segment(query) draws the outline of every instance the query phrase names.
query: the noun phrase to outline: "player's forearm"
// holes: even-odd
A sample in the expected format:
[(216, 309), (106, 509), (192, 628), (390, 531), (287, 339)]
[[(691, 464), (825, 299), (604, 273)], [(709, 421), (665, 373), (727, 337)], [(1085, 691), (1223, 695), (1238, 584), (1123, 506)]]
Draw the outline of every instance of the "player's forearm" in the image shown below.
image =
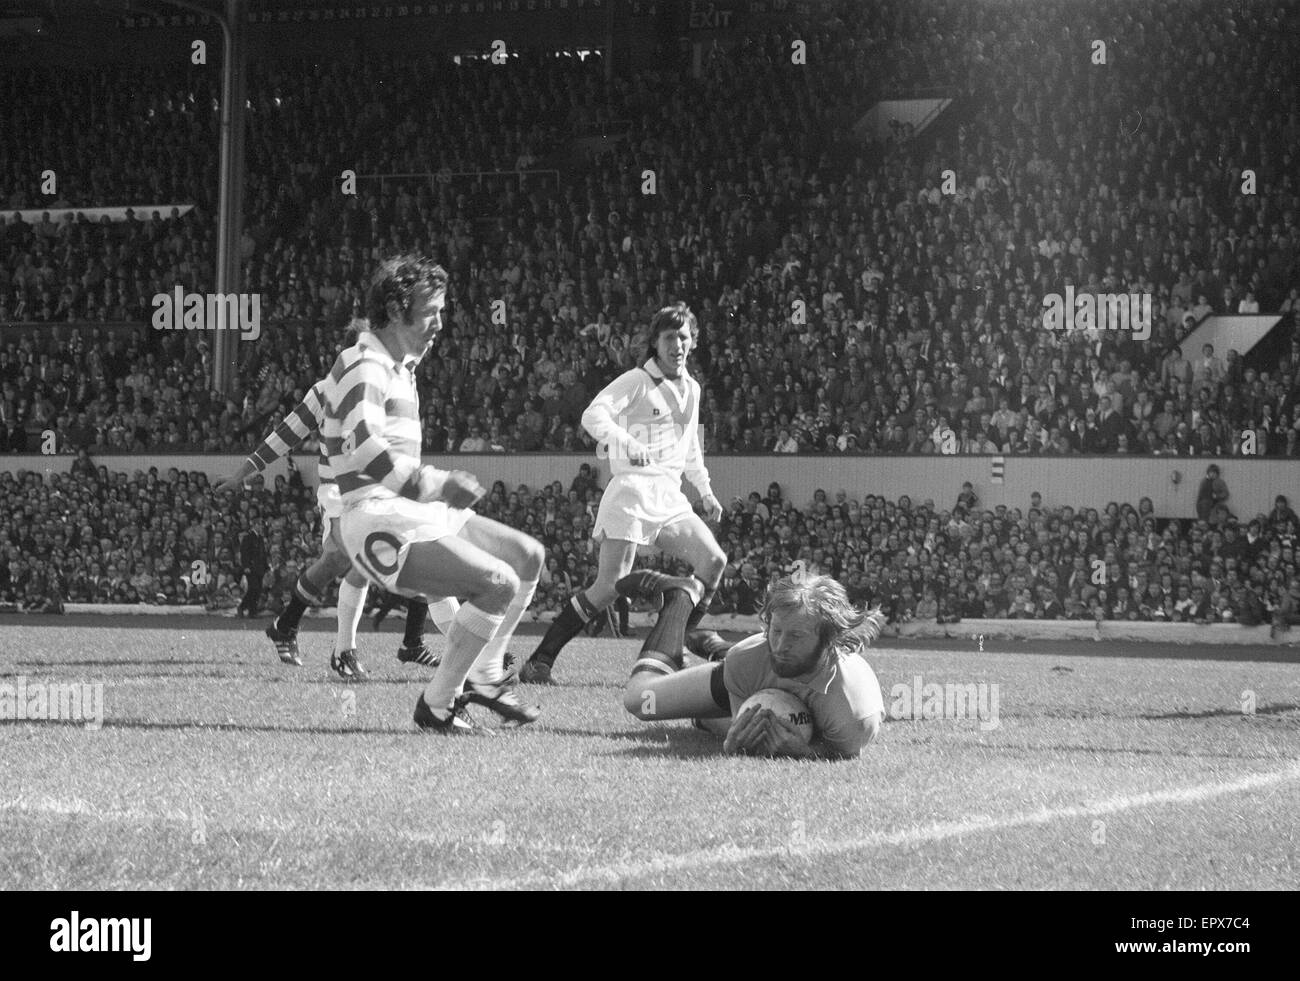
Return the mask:
[(261, 462), (257, 457), (255, 452), (255, 454), (246, 458), (240, 465), (236, 472), (231, 478), (232, 481), (243, 482), (251, 478), (251, 477), (265, 468), (266, 464)]
[(445, 484), (452, 471), (442, 470), (431, 465), (421, 464), (416, 477), (416, 501), (427, 502), (442, 499)]
[(281, 442), (278, 446), (272, 442), (272, 437), (268, 437), (255, 449), (246, 462), (250, 463), (256, 471), (262, 470), (290, 452), (290, 448)]
[(397, 451), (383, 440), (376, 440), (374, 446), (375, 454), (361, 471), (377, 483), (401, 497), (420, 502), (435, 500), (439, 498), (446, 480), (450, 472), (423, 463), (417, 458)]
[(706, 497), (712, 494), (710, 476), (707, 468), (704, 464), (702, 450), (700, 445), (698, 419), (696, 423), (686, 436), (690, 441), (686, 454), (684, 474), (686, 478), (702, 497)]
[(710, 476), (707, 469), (701, 468), (696, 470), (686, 469), (685, 476), (687, 480), (697, 491), (701, 497), (706, 497), (712, 495)]
[(283, 422), (254, 451), (253, 457), (264, 467), (293, 452), (310, 436), (316, 432), (315, 427), (304, 431)]
[(281, 458), (291, 453), (310, 436), (318, 432), (318, 425), (304, 400), (269, 433), (251, 456), (260, 471)]
[(600, 404), (594, 404), (586, 409), (581, 418), (581, 424), (586, 432), (599, 443), (609, 443), (611, 451), (628, 448), (634, 441), (631, 435), (616, 422), (608, 406)]

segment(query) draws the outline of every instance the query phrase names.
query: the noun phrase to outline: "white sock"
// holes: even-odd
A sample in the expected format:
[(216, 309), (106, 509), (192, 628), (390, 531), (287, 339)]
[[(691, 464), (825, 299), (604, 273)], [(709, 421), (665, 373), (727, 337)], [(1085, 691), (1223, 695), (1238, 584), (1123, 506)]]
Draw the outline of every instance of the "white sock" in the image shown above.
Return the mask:
[(345, 580), (339, 584), (338, 595), (337, 616), (336, 651), (341, 652), (355, 649), (357, 645), (357, 630), (363, 614), (365, 600), (368, 590), (367, 583), (357, 588)]
[(520, 590), (503, 615), (502, 624), (493, 638), (485, 647), (469, 672), (469, 678), (477, 684), (497, 684), (504, 678), (504, 656), (514, 632), (532, 600), (539, 582), (535, 579), (530, 582), (521, 583)]
[(447, 649), (437, 670), (423, 692), (425, 701), (434, 712), (441, 714), (449, 711), (475, 661), (502, 623), (503, 615), (485, 612), (471, 602), (460, 606), (448, 633)]
[(429, 617), (433, 622), (437, 630), (445, 636), (449, 633), (453, 621), (460, 607), (458, 600), (453, 597), (448, 597), (429, 603), (428, 608)]

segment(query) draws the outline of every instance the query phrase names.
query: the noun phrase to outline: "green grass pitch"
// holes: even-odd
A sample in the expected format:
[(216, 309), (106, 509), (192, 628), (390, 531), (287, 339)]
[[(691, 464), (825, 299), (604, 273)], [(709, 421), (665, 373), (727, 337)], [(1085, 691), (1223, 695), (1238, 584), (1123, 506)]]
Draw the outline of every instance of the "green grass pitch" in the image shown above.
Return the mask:
[[(490, 739), (449, 739), (418, 734), (409, 720), (426, 670), (396, 662), (397, 633), (362, 633), (360, 654), (375, 678), (362, 686), (332, 681), (326, 663), (331, 637), (317, 621), (302, 633), (304, 668), (282, 666), (260, 632), (265, 622), (145, 623), (143, 617), (0, 622), (0, 682), (103, 682), (105, 720), (98, 731), (71, 723), (4, 721), (0, 731), (0, 889), (444, 888), (1291, 889), (1300, 878), (1300, 657), (1252, 650), (994, 642), (981, 654), (973, 643), (907, 648), (888, 643), (871, 653), (888, 707), (893, 686), (914, 681), (998, 684), (998, 726), (955, 720), (888, 721), (862, 760), (839, 764), (723, 758), (716, 740), (684, 723), (641, 724), (622, 711), (620, 690), (639, 646), (633, 640), (579, 639), (561, 656), (556, 689), (523, 689), (544, 706), (540, 723)], [(537, 637), (517, 640), (515, 653), (530, 653)]]

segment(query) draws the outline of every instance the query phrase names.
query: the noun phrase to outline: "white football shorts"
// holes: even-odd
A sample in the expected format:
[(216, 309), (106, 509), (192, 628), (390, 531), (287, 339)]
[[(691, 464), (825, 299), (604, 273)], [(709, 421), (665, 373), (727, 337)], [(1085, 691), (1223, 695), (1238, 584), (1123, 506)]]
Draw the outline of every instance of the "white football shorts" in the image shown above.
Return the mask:
[(322, 550), (327, 552), (333, 547), (342, 550), (341, 540), (337, 536), (337, 520), (343, 512), (343, 505), (337, 483), (331, 482), (317, 484), (317, 494), (318, 506), (322, 514)]
[(318, 484), (317, 489), (318, 506), (327, 518), (336, 518), (342, 515), (344, 509), (337, 483), (331, 482)]
[(643, 546), (653, 544), (664, 527), (693, 513), (692, 505), (681, 489), (679, 481), (675, 484), (671, 478), (628, 473), (612, 476), (603, 493), (593, 530), (593, 539), (599, 542), (607, 538), (631, 541)]
[(342, 541), (340, 530), (340, 519), (336, 517), (330, 517), (323, 514), (322, 519), (323, 532), (322, 539), (322, 553), (326, 555), (332, 553), (346, 556), (346, 549)]
[(420, 503), (404, 498), (365, 499), (345, 508), (339, 522), (340, 532), (346, 553), (354, 566), (371, 582), (390, 592), (398, 592), (396, 585), (410, 547), (414, 543), (435, 541), (458, 534), (473, 513), (471, 509), (452, 508), (442, 501)]

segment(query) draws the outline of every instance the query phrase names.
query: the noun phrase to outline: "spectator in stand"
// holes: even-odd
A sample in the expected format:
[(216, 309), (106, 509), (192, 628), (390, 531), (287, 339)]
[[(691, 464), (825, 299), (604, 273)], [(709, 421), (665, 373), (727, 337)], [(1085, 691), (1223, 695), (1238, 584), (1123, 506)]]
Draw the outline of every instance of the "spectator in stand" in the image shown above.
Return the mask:
[(1220, 468), (1216, 465), (1212, 464), (1207, 467), (1206, 474), (1198, 489), (1196, 505), (1197, 517), (1204, 522), (1211, 519), (1217, 509), (1223, 506), (1230, 496), (1226, 483), (1221, 477)]
[(1291, 627), (1300, 624), (1300, 577), (1292, 576), (1287, 592), (1280, 598), (1273, 615), (1270, 631), (1270, 637), (1275, 638), (1289, 632)]

